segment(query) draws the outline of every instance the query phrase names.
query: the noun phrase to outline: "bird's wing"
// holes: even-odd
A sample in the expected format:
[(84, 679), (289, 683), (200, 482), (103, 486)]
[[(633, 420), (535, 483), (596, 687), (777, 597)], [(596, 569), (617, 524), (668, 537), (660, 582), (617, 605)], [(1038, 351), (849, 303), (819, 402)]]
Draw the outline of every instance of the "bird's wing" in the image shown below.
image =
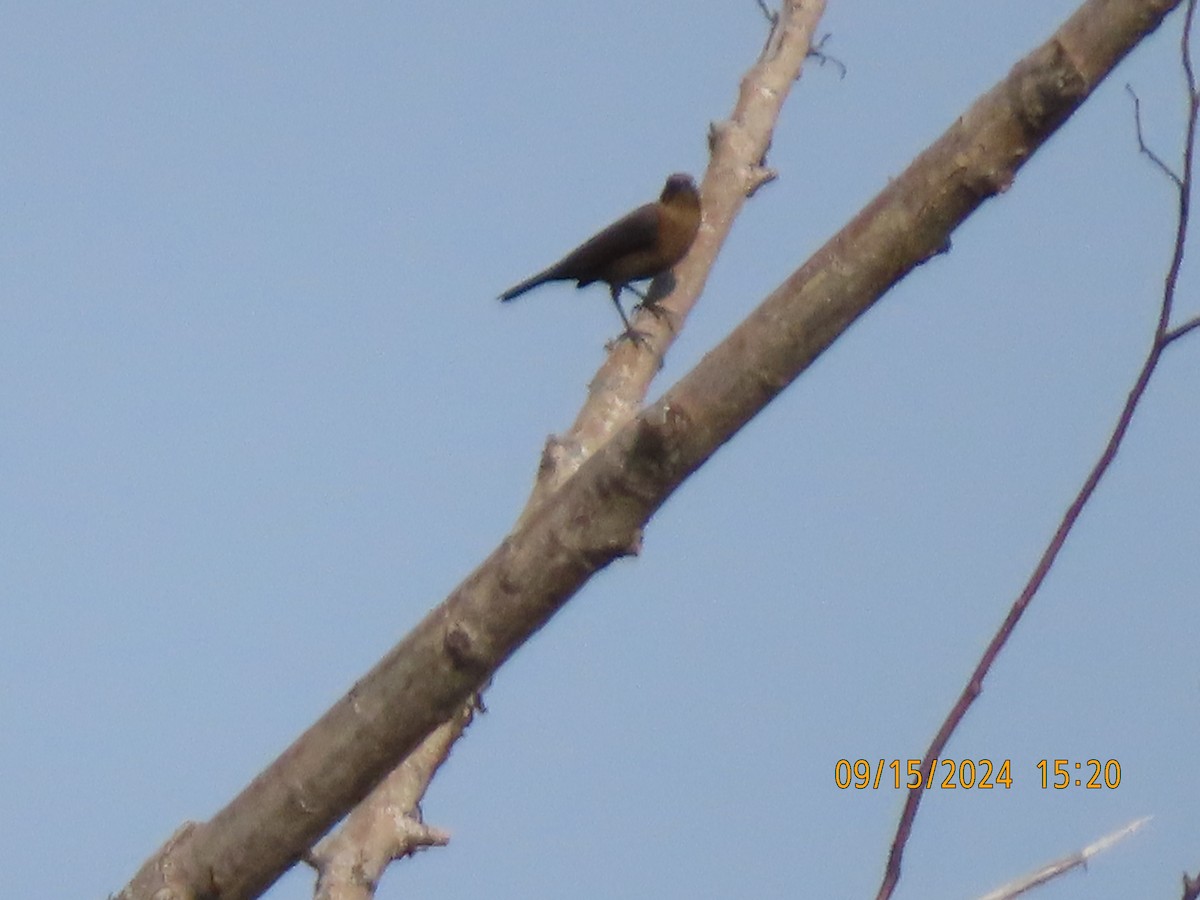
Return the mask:
[(578, 279), (581, 284), (606, 279), (605, 275), (615, 262), (630, 255), (651, 250), (656, 246), (659, 229), (659, 214), (658, 205), (652, 203), (638, 208), (605, 228), (572, 251), (553, 267), (562, 277)]

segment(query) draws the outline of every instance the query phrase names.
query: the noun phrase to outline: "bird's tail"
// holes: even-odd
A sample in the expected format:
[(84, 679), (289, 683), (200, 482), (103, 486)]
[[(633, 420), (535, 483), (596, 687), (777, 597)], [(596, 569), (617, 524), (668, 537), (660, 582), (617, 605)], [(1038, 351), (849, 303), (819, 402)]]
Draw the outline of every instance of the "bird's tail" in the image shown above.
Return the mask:
[(499, 299), (506, 302), (512, 300), (530, 290), (556, 277), (555, 268), (551, 267), (529, 278), (510, 288), (500, 295)]

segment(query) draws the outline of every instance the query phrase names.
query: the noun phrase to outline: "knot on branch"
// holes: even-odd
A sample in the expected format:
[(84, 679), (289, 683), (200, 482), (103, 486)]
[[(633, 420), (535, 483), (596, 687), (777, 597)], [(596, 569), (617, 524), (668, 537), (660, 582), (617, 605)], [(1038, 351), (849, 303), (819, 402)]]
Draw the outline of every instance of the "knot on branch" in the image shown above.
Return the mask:
[(468, 629), (460, 623), (454, 623), (447, 631), (443, 640), (443, 647), (454, 669), (473, 675), (481, 675), (488, 671), (488, 663)]
[(1087, 85), (1084, 78), (1059, 41), (1052, 41), (1014, 67), (1009, 83), (1008, 97), (1014, 116), (1028, 136), (1046, 135), (1068, 118), (1087, 93)]

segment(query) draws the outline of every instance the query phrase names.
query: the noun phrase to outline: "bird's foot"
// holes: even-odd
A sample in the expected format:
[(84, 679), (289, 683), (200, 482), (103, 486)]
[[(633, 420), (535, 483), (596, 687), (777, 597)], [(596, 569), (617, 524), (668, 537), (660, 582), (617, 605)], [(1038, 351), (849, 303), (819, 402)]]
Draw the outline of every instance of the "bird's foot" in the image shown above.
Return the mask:
[(637, 330), (630, 326), (625, 329), (621, 334), (606, 343), (605, 348), (607, 352), (611, 352), (619, 345), (621, 341), (627, 340), (638, 346), (649, 349), (649, 334), (645, 332)]
[(656, 301), (644, 301), (635, 307), (635, 310), (643, 310), (649, 313), (656, 319), (665, 323), (673, 333), (676, 331), (675, 318), (675, 314), (670, 310), (660, 304)]

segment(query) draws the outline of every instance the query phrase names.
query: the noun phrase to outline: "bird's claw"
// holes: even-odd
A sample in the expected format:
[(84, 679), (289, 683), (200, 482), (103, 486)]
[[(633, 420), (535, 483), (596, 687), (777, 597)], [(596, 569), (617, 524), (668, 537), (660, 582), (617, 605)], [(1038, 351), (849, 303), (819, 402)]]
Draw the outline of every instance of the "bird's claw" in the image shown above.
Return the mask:
[(672, 312), (656, 301), (645, 300), (637, 305), (634, 310), (643, 310), (649, 313), (657, 319), (661, 321), (665, 321), (670, 325), (672, 318)]
[(655, 301), (647, 301), (638, 305), (635, 310), (643, 310), (649, 313), (657, 320), (666, 324), (667, 328), (674, 334), (677, 333), (676, 322), (677, 321), (675, 313), (664, 306)]
[(606, 343), (605, 348), (607, 352), (613, 351), (619, 344), (622, 340), (628, 340), (637, 346), (649, 349), (649, 334), (631, 327), (627, 327), (620, 335)]

